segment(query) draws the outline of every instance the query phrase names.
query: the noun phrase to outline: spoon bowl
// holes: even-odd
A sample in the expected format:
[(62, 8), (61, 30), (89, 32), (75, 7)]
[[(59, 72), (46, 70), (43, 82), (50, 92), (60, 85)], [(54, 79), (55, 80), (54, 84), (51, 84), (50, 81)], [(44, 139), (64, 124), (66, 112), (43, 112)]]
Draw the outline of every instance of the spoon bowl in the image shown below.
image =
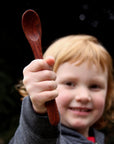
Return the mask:
[(41, 40), (42, 32), (41, 28), (41, 24), (40, 19), (37, 13), (33, 10), (27, 10), (27, 12), (26, 10), (22, 16), (22, 27), (26, 37), (29, 43), (30, 44), (35, 57), (36, 58), (37, 58), (41, 59), (42, 57), (42, 53)]

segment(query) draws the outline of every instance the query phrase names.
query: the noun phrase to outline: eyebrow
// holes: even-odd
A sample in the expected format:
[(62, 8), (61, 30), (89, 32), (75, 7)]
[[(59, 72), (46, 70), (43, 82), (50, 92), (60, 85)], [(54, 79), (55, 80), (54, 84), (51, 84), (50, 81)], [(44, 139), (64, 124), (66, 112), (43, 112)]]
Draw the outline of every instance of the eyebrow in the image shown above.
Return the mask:
[(72, 76), (67, 76), (69, 75), (60, 77), (60, 81), (69, 80), (74, 81), (78, 81), (78, 78), (75, 76), (76, 77)]
[[(68, 76), (62, 76), (60, 79), (60, 81), (69, 80), (74, 81), (78, 81), (80, 79), (78, 77), (74, 76), (66, 75)], [(88, 82), (92, 82), (91, 83), (93, 82), (96, 83), (96, 82), (100, 83), (104, 83), (105, 82), (105, 78), (102, 78), (98, 76), (97, 77), (93, 78), (95, 77), (88, 79)]]

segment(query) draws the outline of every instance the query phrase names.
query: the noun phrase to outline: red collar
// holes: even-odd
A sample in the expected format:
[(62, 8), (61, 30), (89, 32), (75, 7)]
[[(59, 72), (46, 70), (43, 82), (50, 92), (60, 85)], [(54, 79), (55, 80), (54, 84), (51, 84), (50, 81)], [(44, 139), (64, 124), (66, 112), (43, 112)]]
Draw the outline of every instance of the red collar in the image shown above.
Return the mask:
[(94, 142), (95, 144), (95, 137), (88, 137), (87, 139), (90, 141)]

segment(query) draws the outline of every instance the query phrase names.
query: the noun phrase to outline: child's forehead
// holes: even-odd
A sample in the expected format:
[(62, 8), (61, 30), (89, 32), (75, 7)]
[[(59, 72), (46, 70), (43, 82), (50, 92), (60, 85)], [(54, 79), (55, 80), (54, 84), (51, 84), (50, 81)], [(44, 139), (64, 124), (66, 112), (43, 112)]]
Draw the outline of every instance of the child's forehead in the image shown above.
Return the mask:
[(83, 61), (85, 60), (80, 61), (82, 60), (77, 60), (73, 62), (71, 61), (68, 62), (71, 64), (72, 64), (77, 67), (78, 66), (83, 65), (84, 67), (84, 63), (88, 69), (97, 69), (95, 70), (103, 72), (107, 71), (107, 68), (105, 64), (104, 67), (99, 63), (95, 62), (91, 60), (92, 61), (88, 60)]
[[(72, 74), (72, 69), (73, 71), (72, 66), (77, 69), (81, 68), (80, 69), (80, 71), (81, 69), (84, 75), (84, 69), (88, 70), (90, 72), (99, 73), (100, 74), (104, 74), (105, 73), (108, 77), (108, 71), (107, 66), (104, 66), (104, 68), (99, 64), (97, 62), (97, 64), (93, 62), (88, 60), (84, 61), (82, 61), (78, 60), (73, 62), (71, 61), (67, 61), (59, 65), (59, 66), (56, 72), (57, 72), (60, 67), (62, 67), (62, 69), (60, 69), (64, 72), (65, 71), (71, 71)], [(65, 64), (69, 64), (67, 65), (65, 67)]]
[(93, 80), (98, 79), (96, 80), (101, 79), (106, 80), (108, 77), (108, 71), (104, 71), (100, 68), (99, 68), (94, 64), (90, 66), (89, 66), (87, 62), (84, 62), (80, 64), (76, 63), (78, 62), (74, 63), (64, 62), (66, 63), (61, 64), (57, 71), (57, 77), (59, 74), (59, 77), (71, 78), (76, 79), (80, 78), (85, 79), (91, 80), (95, 79)]

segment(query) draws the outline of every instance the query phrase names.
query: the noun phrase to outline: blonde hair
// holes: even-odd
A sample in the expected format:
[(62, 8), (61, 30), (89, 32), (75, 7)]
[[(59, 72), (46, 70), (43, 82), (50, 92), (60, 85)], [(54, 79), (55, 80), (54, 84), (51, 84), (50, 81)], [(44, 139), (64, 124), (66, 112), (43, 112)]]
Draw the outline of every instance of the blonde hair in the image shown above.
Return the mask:
[(80, 64), (84, 62), (84, 61), (88, 61), (88, 63), (89, 65), (94, 64), (99, 68), (101, 68), (104, 72), (106, 68), (107, 72), (108, 70), (108, 90), (106, 100), (105, 108), (104, 113), (100, 120), (95, 124), (95, 127), (100, 128), (105, 127), (109, 120), (110, 121), (114, 121), (114, 113), (112, 109), (112, 105), (114, 97), (114, 85), (113, 74), (112, 59), (110, 55), (107, 51), (94, 36), (86, 35), (71, 35), (59, 39), (57, 40), (51, 45), (50, 46), (44, 54), (44, 58), (48, 56), (53, 56), (55, 59), (55, 63), (53, 69), (56, 73), (58, 68), (62, 63), (68, 62), (72, 63), (78, 61), (79, 63), (77, 64)]
[[(45, 53), (44, 54), (44, 58), (46, 58), (48, 56), (53, 56), (55, 59), (55, 63), (53, 69), (56, 73), (57, 71), (59, 66), (63, 63), (68, 62), (73, 63), (77, 61), (80, 62), (77, 64), (80, 64), (84, 62), (84, 61), (88, 61), (88, 64), (94, 64), (99, 67), (97, 68), (102, 68), (103, 71), (107, 70), (108, 72), (108, 90), (106, 100), (105, 109), (102, 117), (101, 118), (95, 125), (96, 128), (102, 128), (106, 126), (106, 125), (109, 121), (113, 121), (114, 123), (114, 110), (112, 106), (112, 105), (114, 98), (114, 85), (113, 74), (112, 59), (110, 55), (107, 51), (94, 36), (86, 35), (70, 35), (65, 37), (64, 37), (57, 40), (49, 46)], [(27, 94), (25, 89), (23, 85), (22, 86), (21, 90), (20, 88), (20, 93), (24, 96), (28, 95)]]

